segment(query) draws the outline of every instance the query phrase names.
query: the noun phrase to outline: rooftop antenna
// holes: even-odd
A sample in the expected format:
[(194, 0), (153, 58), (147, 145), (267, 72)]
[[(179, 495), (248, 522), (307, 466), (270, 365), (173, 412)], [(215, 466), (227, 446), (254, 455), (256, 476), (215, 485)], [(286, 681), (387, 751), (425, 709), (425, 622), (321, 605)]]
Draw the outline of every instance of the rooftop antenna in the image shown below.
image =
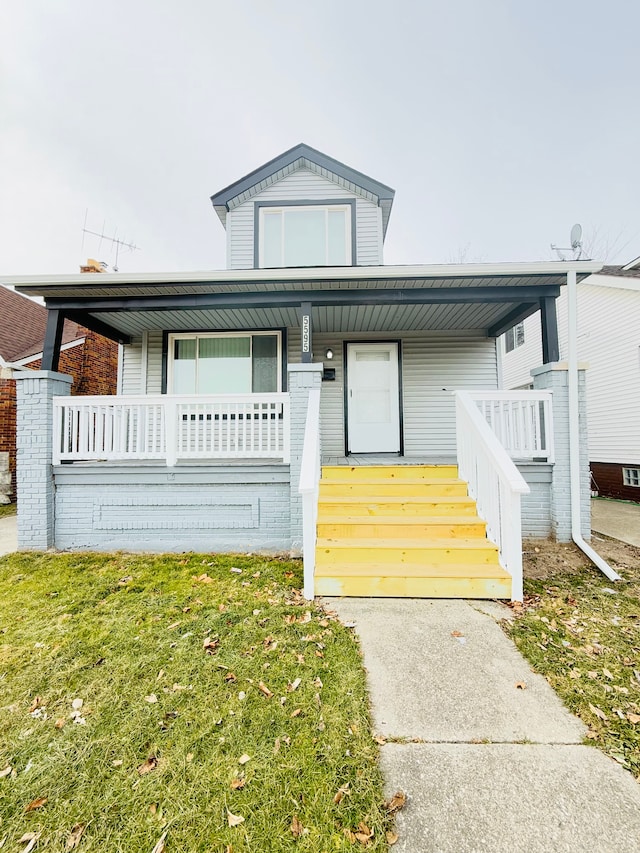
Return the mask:
[(103, 223), (102, 231), (100, 233), (86, 228), (88, 213), (88, 208), (85, 212), (85, 218), (82, 230), (83, 236), (83, 240), (82, 249), (84, 246), (84, 235), (87, 234), (100, 238), (100, 247), (103, 240), (110, 242), (115, 248), (115, 263), (112, 268), (114, 272), (118, 272), (118, 264), (119, 252), (122, 247), (131, 251), (138, 250), (141, 248), (130, 242), (117, 238), (117, 228), (112, 237), (104, 233), (106, 223)]
[(583, 249), (582, 236), (582, 227), (579, 223), (575, 223), (571, 229), (570, 236), (570, 247), (561, 247), (551, 244), (551, 249), (556, 252), (560, 260), (564, 261), (566, 258), (563, 253), (566, 252), (572, 252), (573, 256), (572, 260), (578, 260), (581, 258)]

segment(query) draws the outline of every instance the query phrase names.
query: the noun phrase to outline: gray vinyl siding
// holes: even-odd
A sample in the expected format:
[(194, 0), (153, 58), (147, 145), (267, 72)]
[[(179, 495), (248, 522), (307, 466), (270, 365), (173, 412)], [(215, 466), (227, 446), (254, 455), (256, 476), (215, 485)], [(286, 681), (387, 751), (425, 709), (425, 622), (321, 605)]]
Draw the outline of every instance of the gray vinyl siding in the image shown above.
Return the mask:
[[(389, 335), (349, 334), (348, 341), (385, 340), (400, 340), (402, 354), (404, 455), (456, 456), (454, 399), (452, 392), (457, 389), (496, 389), (498, 384), (495, 340), (476, 334), (449, 334), (402, 332)], [(323, 381), (321, 400), (321, 437), (323, 454), (344, 455), (344, 382), (343, 343), (346, 337), (333, 334), (315, 334), (313, 338), (314, 361), (322, 361), (336, 370), (336, 381)], [(299, 337), (294, 345), (293, 330), (289, 330), (289, 362), (299, 362)], [(334, 357), (330, 363), (323, 358), (327, 348), (333, 349)]]
[(147, 349), (148, 353), (147, 368), (147, 394), (158, 394), (162, 393), (162, 331), (152, 331), (148, 333), (148, 340)]
[(142, 365), (142, 342), (138, 339), (130, 344), (122, 346), (122, 378), (121, 393), (124, 395), (138, 395), (145, 392), (141, 389)]
[(298, 169), (241, 204), (231, 209), (227, 216), (227, 266), (231, 269), (250, 269), (254, 267), (254, 203), (261, 201), (284, 201), (334, 199), (352, 198), (356, 200), (356, 231), (357, 265), (382, 265), (382, 211), (376, 204), (307, 169)]

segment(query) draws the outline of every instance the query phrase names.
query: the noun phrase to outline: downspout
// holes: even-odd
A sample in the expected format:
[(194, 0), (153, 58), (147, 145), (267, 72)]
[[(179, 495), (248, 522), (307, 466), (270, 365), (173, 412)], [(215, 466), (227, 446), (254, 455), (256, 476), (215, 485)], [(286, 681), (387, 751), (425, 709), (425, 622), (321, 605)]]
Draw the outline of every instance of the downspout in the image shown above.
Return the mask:
[(579, 426), (579, 385), (577, 339), (577, 287), (576, 270), (567, 270), (568, 302), (568, 382), (569, 428), (570, 478), (571, 532), (573, 541), (609, 580), (614, 581), (622, 579), (608, 564), (583, 538), (581, 527), (580, 443)]

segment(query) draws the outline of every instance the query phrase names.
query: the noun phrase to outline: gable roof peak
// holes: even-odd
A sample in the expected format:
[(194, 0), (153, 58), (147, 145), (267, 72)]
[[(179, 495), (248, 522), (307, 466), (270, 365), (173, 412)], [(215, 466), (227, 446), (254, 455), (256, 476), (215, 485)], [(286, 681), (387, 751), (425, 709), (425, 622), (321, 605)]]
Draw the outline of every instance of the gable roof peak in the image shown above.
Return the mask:
[(299, 143), (211, 196), (211, 201), (224, 226), (231, 201), (244, 193), (251, 194), (251, 190), (263, 182), (274, 178), (281, 172), (301, 160), (305, 160), (319, 169), (332, 175), (341, 183), (355, 187), (378, 204), (382, 208), (384, 232), (386, 229), (395, 192), (392, 188), (304, 143)]

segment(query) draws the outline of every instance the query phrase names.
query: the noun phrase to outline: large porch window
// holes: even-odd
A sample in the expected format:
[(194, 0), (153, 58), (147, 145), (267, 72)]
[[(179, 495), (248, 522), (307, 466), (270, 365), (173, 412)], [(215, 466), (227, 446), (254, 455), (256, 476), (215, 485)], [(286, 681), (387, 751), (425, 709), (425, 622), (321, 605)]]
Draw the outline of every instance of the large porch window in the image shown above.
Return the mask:
[(225, 394), (276, 393), (281, 390), (281, 334), (277, 332), (253, 332), (249, 333), (228, 333), (174, 334), (169, 336), (168, 391), (174, 394)]

